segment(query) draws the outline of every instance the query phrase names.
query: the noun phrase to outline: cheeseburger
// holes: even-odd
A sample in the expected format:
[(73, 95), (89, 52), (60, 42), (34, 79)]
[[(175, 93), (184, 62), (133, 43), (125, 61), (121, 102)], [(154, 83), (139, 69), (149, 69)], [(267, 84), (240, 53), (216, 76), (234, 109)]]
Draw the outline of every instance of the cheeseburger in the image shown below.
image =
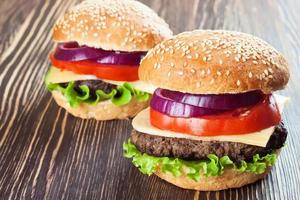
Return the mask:
[(50, 55), (51, 65), (45, 79), (47, 87), (51, 92), (58, 105), (63, 107), (73, 115), (82, 118), (94, 118), (98, 120), (108, 120), (117, 118), (121, 119), (131, 117), (149, 105), (149, 94), (145, 91), (138, 90), (141, 86), (138, 80), (138, 69), (141, 58), (147, 53), (147, 51), (163, 40), (173, 35), (167, 24), (152, 10), (146, 6), (134, 0), (100, 0), (94, 1), (90, 0), (83, 2), (72, 8), (59, 19), (54, 26), (53, 33), (53, 39), (57, 44), (55, 49)]
[(221, 190), (229, 188), (236, 188), (256, 181), (262, 178), (271, 170), (286, 140), (287, 132), (281, 121), (282, 108), (285, 98), (271, 93), (284, 88), (288, 81), (289, 77), (288, 65), (284, 57), (270, 45), (259, 38), (243, 33), (228, 31), (197, 30), (192, 32), (186, 32), (165, 40), (150, 51), (142, 60), (139, 70), (139, 78), (143, 81), (157, 87), (150, 102), (150, 108), (141, 111), (133, 120), (133, 130), (130, 139), (123, 145), (125, 157), (132, 158), (132, 162), (143, 173), (148, 175), (155, 174), (159, 177), (177, 186), (188, 189), (208, 191)]

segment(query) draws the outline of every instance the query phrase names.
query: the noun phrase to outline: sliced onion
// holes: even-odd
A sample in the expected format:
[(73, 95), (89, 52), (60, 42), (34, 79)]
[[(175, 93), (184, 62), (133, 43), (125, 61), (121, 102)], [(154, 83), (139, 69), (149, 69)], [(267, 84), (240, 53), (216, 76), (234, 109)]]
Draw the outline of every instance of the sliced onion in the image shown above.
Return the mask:
[(101, 54), (100, 54), (98, 49), (85, 46), (79, 46), (77, 42), (70, 42), (68, 43), (59, 44), (56, 49), (54, 53), (54, 57), (59, 60), (68, 61), (79, 61), (92, 59), (96, 59), (100, 57), (100, 55), (103, 55), (102, 49), (101, 52)]
[(175, 117), (196, 117), (200, 116), (216, 114), (223, 111), (214, 109), (204, 108), (187, 104), (179, 102), (177, 102), (163, 95), (163, 89), (156, 89), (152, 97), (150, 104), (151, 108), (167, 115)]
[(56, 49), (54, 53), (54, 57), (59, 60), (68, 61), (74, 61), (91, 60), (100, 64), (124, 65), (139, 65), (141, 59), (145, 56), (146, 52), (128, 52), (112, 51), (108, 51), (85, 46), (79, 46), (77, 42), (71, 42), (67, 43), (59, 44)]
[(147, 53), (143, 52), (122, 52), (114, 51), (116, 52), (112, 52), (108, 53), (108, 55), (97, 59), (97, 63), (104, 64), (110, 64), (127, 65), (139, 65), (139, 64), (141, 60), (145, 55)]
[(242, 107), (245, 107), (253, 105), (257, 103), (262, 99), (263, 99), (264, 95), (261, 91), (257, 90), (244, 93), (230, 94), (219, 94), (221, 95), (211, 94), (207, 95), (195, 94), (184, 93), (173, 91), (163, 89), (161, 92), (162, 96), (173, 100), (174, 101), (190, 105), (207, 108), (213, 109), (224, 110), (230, 110)]
[(166, 114), (170, 116), (179, 117), (198, 117), (200, 116), (217, 114), (228, 110), (232, 110), (238, 108), (254, 105), (263, 99), (263, 95), (261, 91), (256, 91), (239, 94), (208, 95), (198, 95), (178, 92), (157, 88), (154, 93), (150, 103), (151, 108), (162, 113)]

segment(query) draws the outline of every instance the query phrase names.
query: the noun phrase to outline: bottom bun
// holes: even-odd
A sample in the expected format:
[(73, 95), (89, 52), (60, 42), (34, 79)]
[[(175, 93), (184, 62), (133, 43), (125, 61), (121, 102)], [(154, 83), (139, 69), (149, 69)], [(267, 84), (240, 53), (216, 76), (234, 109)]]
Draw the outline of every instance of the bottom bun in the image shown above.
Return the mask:
[(93, 118), (97, 120), (104, 120), (121, 119), (125, 119), (131, 117), (133, 117), (139, 112), (145, 108), (149, 105), (149, 101), (143, 102), (139, 102), (134, 98), (127, 104), (123, 106), (116, 106), (109, 100), (101, 102), (95, 105), (91, 105), (84, 103), (83, 103), (79, 106), (75, 108), (70, 106), (63, 94), (57, 91), (52, 91), (52, 93), (53, 97), (58, 105), (66, 109), (68, 112), (74, 116), (79, 117), (84, 119), (88, 119)]
[(236, 170), (232, 169), (225, 169), (223, 174), (219, 176), (205, 177), (201, 177), (199, 181), (197, 182), (188, 178), (188, 177), (183, 175), (178, 177), (174, 177), (171, 173), (164, 173), (159, 169), (154, 173), (159, 177), (170, 183), (182, 188), (187, 189), (203, 191), (214, 191), (223, 190), (231, 188), (238, 188), (248, 184), (253, 183), (260, 179), (264, 178), (270, 171), (272, 167), (268, 167), (265, 173), (261, 174), (257, 174), (248, 172), (240, 172)]

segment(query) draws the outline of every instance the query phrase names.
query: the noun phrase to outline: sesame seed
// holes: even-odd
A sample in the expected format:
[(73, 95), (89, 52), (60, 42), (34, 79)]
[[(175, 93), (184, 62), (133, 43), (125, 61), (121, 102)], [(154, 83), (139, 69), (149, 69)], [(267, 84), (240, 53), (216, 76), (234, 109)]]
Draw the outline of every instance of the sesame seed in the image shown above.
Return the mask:
[(208, 76), (211, 72), (210, 69), (207, 69), (207, 74)]
[(171, 72), (168, 72), (167, 75), (169, 78), (171, 74)]
[(183, 71), (179, 71), (177, 72), (179, 75), (183, 75)]
[(175, 64), (173, 63), (170, 64), (171, 67), (175, 67)]
[(271, 61), (271, 64), (275, 65), (275, 63), (273, 59), (271, 59), (270, 63)]
[(227, 77), (228, 75), (229, 77), (230, 72), (228, 69), (226, 72)]
[(110, 39), (108, 38), (110, 38), (112, 34), (110, 33), (109, 32), (106, 36), (106, 38)]
[(265, 75), (269, 76), (267, 75), (269, 74), (268, 70), (264, 70)]
[(249, 72), (248, 76), (250, 77), (248, 78), (252, 78), (253, 75), (252, 72)]
[(214, 79), (213, 78), (210, 82), (210, 84), (213, 84), (214, 83)]
[(269, 72), (272, 73), (273, 73), (273, 72), (272, 68), (268, 68)]
[(223, 60), (219, 60), (219, 64), (222, 65), (223, 64)]
[(240, 80), (236, 80), (238, 81), (236, 82), (237, 86), (240, 86)]
[(195, 69), (191, 69), (191, 71), (190, 69), (191, 73), (195, 73), (196, 72)]
[(221, 74), (221, 72), (219, 71), (217, 71), (217, 75), (220, 76)]
[(207, 61), (207, 57), (205, 55), (203, 58), (204, 63), (205, 62)]

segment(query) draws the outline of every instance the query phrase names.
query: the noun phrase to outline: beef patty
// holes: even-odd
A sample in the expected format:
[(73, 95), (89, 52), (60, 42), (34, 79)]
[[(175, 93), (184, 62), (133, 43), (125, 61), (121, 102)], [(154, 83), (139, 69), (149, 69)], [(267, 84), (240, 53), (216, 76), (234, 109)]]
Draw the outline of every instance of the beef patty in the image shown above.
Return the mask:
[[(116, 88), (116, 85), (110, 84), (101, 80), (83, 80), (81, 81), (75, 81), (74, 90), (78, 92), (79, 94), (81, 91), (81, 89), (79, 88), (81, 85), (85, 85), (89, 87), (90, 91), (90, 95), (93, 97), (97, 97), (96, 96), (95, 92), (98, 90), (101, 90), (105, 92), (105, 93), (109, 93), (114, 89)], [(66, 88), (68, 85), (68, 83), (62, 83), (59, 85)]]
[(252, 160), (252, 157), (256, 154), (263, 156), (272, 152), (273, 150), (281, 148), (284, 144), (287, 136), (287, 132), (282, 123), (276, 127), (267, 144), (266, 147), (262, 147), (240, 143), (232, 142), (208, 141), (201, 141), (179, 138), (174, 138), (151, 135), (143, 133), (133, 130), (131, 135), (131, 139), (139, 151), (151, 155), (161, 157), (161, 156), (181, 158), (187, 160), (193, 160), (206, 159), (208, 154), (214, 154), (220, 157), (227, 155), (234, 161), (237, 162), (243, 160), (248, 161)]

